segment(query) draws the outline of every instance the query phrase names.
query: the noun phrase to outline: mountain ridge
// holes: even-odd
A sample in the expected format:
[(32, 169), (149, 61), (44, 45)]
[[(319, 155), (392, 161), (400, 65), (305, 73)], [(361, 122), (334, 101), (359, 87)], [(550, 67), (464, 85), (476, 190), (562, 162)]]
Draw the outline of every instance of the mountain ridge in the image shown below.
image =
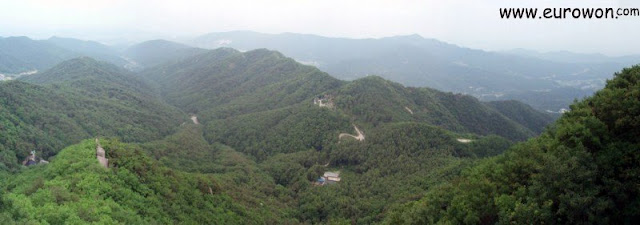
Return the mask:
[(205, 52), (204, 50), (192, 47), (187, 45), (161, 39), (157, 39), (139, 43), (129, 47), (123, 52), (123, 55), (133, 62), (126, 66), (134, 70), (138, 70), (156, 66), (168, 61), (185, 58)]
[[(306, 64), (314, 65), (340, 79), (351, 80), (373, 74), (410, 86), (429, 87), (441, 90), (469, 94), (486, 101), (493, 100), (508, 100), (513, 99), (522, 101), (541, 111), (557, 111), (568, 106), (574, 98), (581, 98), (602, 87), (607, 77), (603, 74), (611, 74), (620, 68), (638, 63), (634, 61), (587, 63), (575, 63), (559, 62), (541, 58), (535, 58), (467, 48), (435, 40), (413, 35), (371, 39), (335, 38), (293, 33), (271, 34), (244, 31), (238, 32), (232, 31), (206, 34), (191, 40), (190, 44), (204, 48), (231, 47), (244, 50), (263, 48), (281, 51), (286, 55)], [(538, 96), (537, 90), (548, 90), (553, 93), (544, 98), (531, 98), (526, 96)]]
[[(175, 108), (164, 103), (157, 97), (150, 87), (145, 89), (145, 84), (116, 66), (87, 58), (78, 58), (66, 61), (47, 71), (22, 78), (16, 81), (7, 81), (0, 83), (0, 95), (4, 97), (1, 102), (0, 122), (3, 131), (11, 135), (0, 137), (0, 150), (10, 158), (14, 157), (23, 158), (32, 150), (36, 150), (45, 159), (52, 156), (64, 147), (85, 138), (101, 135), (118, 137), (127, 142), (159, 139), (173, 132), (182, 120), (187, 120), (186, 115)], [(15, 171), (17, 161), (3, 159), (2, 164)], [(106, 76), (96, 76), (97, 73)]]
[[(430, 88), (408, 87), (380, 76), (368, 76), (350, 81), (339, 80), (313, 66), (304, 65), (276, 51), (261, 49), (244, 52), (228, 48), (221, 48), (182, 58), (173, 58), (137, 73), (86, 57), (68, 60), (44, 72), (0, 84), (0, 127), (7, 135), (0, 136), (0, 178), (9, 180), (0, 184), (0, 221), (23, 223), (35, 221), (57, 222), (154, 223), (295, 224), (316, 223), (428, 223), (423, 219), (459, 222), (495, 221), (505, 214), (545, 220), (550, 215), (560, 215), (564, 218), (583, 218), (578, 210), (553, 214), (553, 208), (574, 207), (573, 202), (563, 202), (562, 189), (569, 188), (580, 195), (583, 186), (594, 190), (627, 190), (613, 197), (627, 205), (625, 193), (635, 194), (633, 184), (619, 186), (617, 181), (635, 179), (633, 166), (636, 158), (633, 146), (621, 142), (608, 145), (610, 140), (634, 139), (639, 134), (635, 129), (637, 68), (624, 70), (594, 97), (576, 105), (556, 123), (547, 128), (548, 117), (517, 101), (482, 102), (473, 96), (440, 91)], [(33, 149), (52, 163), (25, 168), (14, 164)], [(100, 167), (95, 157), (95, 137), (99, 137), (110, 163), (107, 169)], [(331, 171), (339, 171), (341, 180), (333, 184), (318, 184), (318, 178)], [(546, 214), (532, 216), (518, 209), (521, 204)], [(594, 207), (591, 212), (607, 212), (613, 205), (601, 200), (606, 208)], [(340, 138), (344, 133), (353, 134), (354, 130), (364, 138)], [(100, 204), (99, 215), (82, 211)], [(610, 188), (599, 189), (598, 183), (585, 178), (595, 177)], [(590, 159), (588, 150), (597, 150), (598, 160)], [(612, 162), (628, 165), (618, 168), (612, 163), (593, 166), (593, 163)], [(595, 173), (593, 168), (606, 168), (605, 174)], [(199, 123), (194, 123), (188, 116), (197, 116)], [(483, 194), (500, 192), (497, 198)], [(624, 215), (633, 215), (634, 209), (628, 209)], [(599, 200), (605, 193), (591, 196)], [(552, 191), (536, 194), (547, 187)], [(108, 137), (120, 138), (126, 145)], [(610, 149), (623, 149), (624, 155)], [(514, 163), (506, 162), (505, 158), (515, 159)], [(530, 192), (518, 192), (533, 186)], [(541, 146), (544, 140), (555, 140)], [(581, 183), (570, 183), (577, 177)], [(545, 197), (553, 196), (550, 204)]]
[[(512, 140), (523, 140), (534, 135), (534, 131), (502, 115), (496, 110), (483, 104), (473, 97), (442, 92), (425, 88), (409, 88), (376, 76), (371, 76), (352, 81), (340, 81), (313, 67), (303, 65), (276, 51), (262, 49), (243, 52), (226, 48), (220, 48), (182, 60), (149, 69), (141, 72), (141, 76), (157, 83), (167, 101), (190, 113), (196, 114), (205, 131), (204, 136), (210, 143), (219, 142), (261, 160), (267, 159), (271, 154), (297, 152), (308, 148), (321, 149), (333, 149), (338, 142), (338, 134), (352, 131), (354, 122), (365, 134), (383, 124), (405, 122), (436, 125), (452, 131), (480, 135), (496, 134)], [(321, 96), (329, 97), (335, 107), (325, 108), (314, 104), (312, 100)], [(414, 115), (407, 112), (405, 107), (414, 108)], [(463, 100), (459, 105), (453, 103)]]

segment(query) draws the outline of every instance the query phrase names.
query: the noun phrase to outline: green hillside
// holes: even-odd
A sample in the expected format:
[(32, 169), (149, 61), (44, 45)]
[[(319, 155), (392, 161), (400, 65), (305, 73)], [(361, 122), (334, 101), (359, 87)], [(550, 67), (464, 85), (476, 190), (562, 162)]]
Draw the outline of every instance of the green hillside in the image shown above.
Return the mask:
[(484, 161), (464, 171), (462, 176), (431, 190), (420, 200), (411, 202), (396, 209), (386, 222), (392, 224), (429, 224), (433, 223), (462, 224), (631, 224), (638, 219), (640, 172), (638, 166), (640, 155), (640, 65), (623, 70), (607, 83), (606, 87), (592, 96), (572, 105), (570, 112), (566, 113), (548, 130), (539, 137), (517, 145), (501, 155)]
[[(536, 133), (472, 97), (441, 92), (425, 88), (410, 88), (373, 76), (349, 82), (339, 81), (312, 67), (302, 65), (276, 52), (259, 50), (242, 53), (231, 49), (218, 49), (195, 57), (171, 63), (141, 72), (144, 77), (158, 84), (166, 101), (198, 117), (201, 125), (184, 125), (180, 132), (164, 140), (147, 144), (144, 148), (164, 164), (179, 170), (216, 174), (230, 190), (229, 194), (241, 204), (250, 206), (252, 202), (276, 201), (285, 216), (277, 219), (289, 218), (302, 223), (329, 223), (350, 221), (357, 224), (368, 224), (380, 222), (389, 210), (411, 199), (416, 199), (427, 190), (458, 175), (462, 169), (474, 163), (476, 159), (500, 154), (513, 144), (510, 140), (521, 140), (532, 136)], [(324, 171), (340, 170), (344, 179), (339, 185), (320, 187), (311, 185)], [(364, 132), (365, 139), (361, 142), (348, 137), (339, 138), (343, 133), (354, 134), (354, 125)], [(313, 102), (321, 97), (331, 106), (321, 107)], [(220, 162), (232, 151), (234, 163)], [(238, 168), (237, 162), (242, 162), (242, 172), (235, 170), (229, 171), (227, 167)], [(536, 118), (526, 118), (526, 121), (538, 122)]]
[[(166, 101), (188, 112), (196, 114), (205, 127), (205, 137), (210, 143), (220, 142), (262, 160), (275, 153), (287, 153), (311, 149), (322, 150), (336, 144), (339, 133), (352, 133), (354, 124), (365, 128), (365, 133), (382, 124), (393, 122), (406, 122), (423, 123), (438, 126), (451, 131), (484, 135), (499, 135), (512, 140), (523, 140), (534, 135), (533, 131), (513, 121), (470, 96), (449, 94), (426, 88), (410, 88), (376, 77), (369, 77), (350, 82), (339, 81), (313, 67), (303, 65), (274, 51), (256, 50), (243, 53), (232, 49), (221, 48), (190, 58), (161, 66), (142, 72), (142, 76), (159, 84)], [(313, 98), (330, 95), (335, 108), (323, 108), (313, 104)]]
[[(311, 104), (311, 99), (326, 90), (339, 87), (343, 83), (312, 67), (302, 65), (276, 52), (259, 50), (243, 53), (230, 49), (218, 49), (196, 57), (143, 72), (145, 77), (160, 84), (166, 100), (187, 112), (197, 114), (201, 123), (205, 126), (205, 136), (210, 143), (219, 142), (228, 145), (240, 151), (264, 160), (269, 154), (306, 150), (311, 148), (322, 149), (324, 144), (335, 143), (339, 128), (349, 129), (349, 120), (345, 115), (316, 107)], [(275, 128), (277, 132), (268, 132)]]
[(93, 41), (82, 40), (71, 38), (53, 36), (43, 42), (51, 43), (59, 47), (69, 50), (86, 57), (90, 57), (100, 61), (103, 61), (111, 63), (120, 67), (124, 66), (128, 62), (121, 57), (121, 53), (116, 50), (112, 47)]
[[(122, 104), (134, 104), (134, 106), (153, 104), (159, 104), (158, 93), (154, 86), (148, 83), (142, 78), (131, 72), (105, 62), (101, 62), (87, 57), (82, 57), (63, 62), (48, 70), (40, 73), (20, 78), (19, 80), (35, 84), (48, 86), (57, 89), (79, 92), (85, 97), (100, 98), (107, 100), (112, 100)], [(146, 110), (143, 106), (142, 110)]]
[(0, 184), (0, 188), (8, 193), (1, 196), (0, 213), (0, 223), (5, 224), (122, 224), (245, 224), (251, 216), (245, 216), (247, 212), (240, 206), (236, 205), (229, 196), (220, 193), (220, 187), (212, 176), (185, 173), (168, 169), (148, 157), (135, 147), (114, 141), (100, 140), (107, 154), (110, 168), (106, 169), (100, 166), (95, 158), (96, 144), (92, 139), (63, 149), (50, 164), (36, 166)]
[(167, 101), (189, 112), (197, 112), (216, 109), (215, 112), (207, 112), (202, 115), (206, 117), (211, 116), (221, 118), (239, 113), (257, 112), (284, 107), (302, 102), (326, 90), (340, 86), (342, 82), (313, 67), (303, 65), (277, 52), (265, 50), (258, 50), (242, 53), (236, 50), (224, 48), (210, 51), (204, 54), (146, 71), (141, 75), (162, 85), (162, 89)]
[[(275, 223), (313, 223), (352, 220), (360, 224), (366, 224), (378, 222), (383, 218), (384, 212), (408, 199), (417, 198), (416, 194), (424, 191), (459, 174), (460, 170), (474, 162), (473, 158), (499, 154), (512, 144), (501, 137), (471, 137), (477, 140), (470, 144), (460, 143), (456, 140), (457, 134), (433, 126), (408, 123), (393, 123), (385, 125), (367, 134), (370, 141), (362, 143), (346, 140), (317, 151), (313, 148), (291, 152), (272, 153), (259, 163), (227, 146), (218, 143), (210, 144), (202, 137), (202, 125), (183, 125), (178, 133), (163, 140), (143, 144), (142, 148), (165, 165), (178, 170), (210, 174), (217, 178), (223, 192), (233, 197), (235, 203), (241, 204), (253, 210), (260, 203), (271, 206), (270, 210), (262, 212), (266, 219)], [(317, 186), (311, 185), (324, 171), (341, 170), (344, 181), (334, 186)], [(268, 137), (260, 137), (272, 141), (277, 139)], [(424, 177), (430, 177), (429, 181), (423, 181)], [(264, 141), (266, 148), (270, 141)]]
[(537, 133), (541, 133), (547, 125), (551, 124), (555, 119), (554, 117), (549, 114), (538, 111), (534, 109), (530, 106), (518, 101), (512, 100), (506, 101), (493, 101), (485, 103), (499, 112), (508, 118), (520, 124)]
[(15, 74), (36, 70), (42, 70), (50, 68), (58, 63), (71, 58), (80, 56), (79, 54), (63, 48), (51, 43), (29, 39), (28, 37), (10, 37), (4, 38), (0, 37), (0, 73)]
[(343, 86), (334, 93), (337, 107), (360, 121), (376, 125), (381, 123), (405, 121), (422, 122), (443, 127), (449, 130), (460, 132), (469, 132), (482, 135), (495, 134), (514, 140), (523, 140), (534, 135), (534, 132), (502, 115), (497, 111), (487, 107), (476, 99), (470, 96), (442, 92), (426, 88), (407, 88), (399, 84), (374, 76), (369, 76), (351, 82)]
[[(223, 48), (182, 59), (174, 59), (138, 73), (129, 72), (112, 65), (87, 58), (78, 58), (61, 63), (47, 71), (23, 78), (19, 81), (1, 83), (0, 120), (7, 134), (0, 139), (4, 174), (0, 173), (9, 182), (0, 185), (0, 222), (17, 223), (37, 222), (55, 224), (66, 222), (145, 224), (169, 223), (200, 224), (303, 224), (332, 223), (371, 224), (383, 222), (389, 214), (463, 173), (468, 168), (502, 153), (517, 141), (533, 137), (547, 121), (518, 102), (500, 108), (469, 96), (442, 92), (426, 88), (409, 88), (373, 75), (349, 82), (338, 80), (314, 67), (303, 65), (277, 52), (262, 49), (246, 52)], [(114, 139), (105, 139), (102, 144), (110, 161), (110, 169), (100, 168), (94, 152), (94, 137), (113, 137), (129, 144), (122, 144)], [(17, 165), (32, 149), (52, 163), (27, 167)], [(339, 171), (343, 180), (336, 184), (321, 186), (314, 182), (327, 171)], [(62, 213), (52, 213), (59, 205)], [(97, 208), (89, 213), (81, 209)], [(193, 115), (198, 122), (188, 120)]]
[(205, 49), (194, 48), (186, 45), (164, 40), (151, 40), (134, 45), (128, 48), (123, 52), (123, 56), (129, 61), (130, 65), (125, 66), (133, 70), (138, 70), (155, 66), (174, 60), (187, 58), (205, 52)]
[(181, 112), (170, 106), (163, 103), (151, 93), (146, 93), (144, 84), (124, 74), (120, 74), (114, 66), (107, 66), (90, 59), (82, 58), (65, 62), (45, 72), (29, 77), (28, 81), (52, 84), (38, 85), (18, 81), (0, 82), (0, 130), (3, 134), (0, 138), (0, 146), (2, 167), (12, 170), (16, 169), (18, 161), (22, 161), (31, 150), (36, 150), (39, 156), (46, 158), (53, 156), (61, 149), (83, 139), (98, 136), (120, 137), (124, 141), (129, 142), (148, 141), (162, 138), (167, 135), (173, 133), (176, 127), (188, 119)]
[(331, 37), (297, 33), (287, 33), (273, 34), (248, 31), (230, 31), (210, 33), (197, 37), (188, 42), (194, 46), (210, 49), (229, 47), (248, 51), (261, 48), (266, 48), (278, 51), (299, 61), (314, 65), (339, 79), (353, 80), (374, 74), (395, 82), (414, 87), (429, 87), (443, 91), (470, 94), (484, 101), (516, 99), (542, 111), (550, 110), (556, 112), (572, 103), (574, 99), (588, 96), (604, 86), (604, 81), (614, 72), (620, 69), (640, 62), (640, 57), (636, 56), (610, 57), (602, 55), (589, 55), (566, 52), (551, 52), (544, 56), (534, 53), (500, 52), (469, 48), (416, 34), (376, 38), (357, 38)]

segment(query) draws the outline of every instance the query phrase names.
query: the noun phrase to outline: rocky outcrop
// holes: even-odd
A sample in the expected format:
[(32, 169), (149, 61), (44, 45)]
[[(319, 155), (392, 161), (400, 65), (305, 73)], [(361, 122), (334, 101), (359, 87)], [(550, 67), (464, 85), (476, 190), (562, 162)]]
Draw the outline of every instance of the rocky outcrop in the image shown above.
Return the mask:
[(106, 158), (106, 154), (104, 149), (101, 146), (98, 139), (96, 139), (96, 146), (97, 144), (96, 153), (96, 157), (100, 164), (101, 165), (105, 168), (108, 168), (108, 159)]

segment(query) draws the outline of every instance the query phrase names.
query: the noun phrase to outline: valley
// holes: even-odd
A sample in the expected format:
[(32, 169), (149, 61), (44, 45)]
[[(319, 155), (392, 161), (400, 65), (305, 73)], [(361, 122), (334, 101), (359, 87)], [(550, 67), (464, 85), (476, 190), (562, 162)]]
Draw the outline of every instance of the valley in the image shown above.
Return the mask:
[[(625, 69), (615, 75), (593, 96), (572, 104), (567, 112), (555, 117), (517, 100), (482, 101), (471, 95), (441, 91), (433, 88), (408, 86), (374, 75), (342, 80), (313, 66), (302, 64), (280, 52), (266, 49), (240, 51), (232, 48), (202, 49), (160, 40), (136, 44), (124, 53), (139, 66), (85, 56), (67, 59), (36, 73), (0, 82), (0, 179), (0, 224), (46, 223), (163, 224), (400, 224), (529, 222), (534, 217), (534, 223), (579, 222), (584, 220), (616, 222), (634, 215), (637, 150), (637, 113), (638, 66)], [(51, 163), (24, 166), (18, 162), (32, 151)], [(317, 185), (319, 177), (327, 177), (331, 184)], [(74, 52), (97, 52), (80, 48)], [(419, 43), (423, 38), (409, 37)]]
[(15, 74), (4, 74), (0, 73), (0, 81), (9, 80), (13, 80), (18, 78), (22, 76), (26, 76), (31, 75), (38, 73), (38, 70), (30, 70), (32, 71), (27, 71)]
[(462, 0), (360, 1), (225, 0), (87, 1), (0, 0), (0, 225), (171, 225), (516, 225), (520, 224), (635, 225), (640, 221), (640, 45), (633, 44), (639, 39), (640, 1), (567, 0), (557, 1)]
[[(84, 57), (68, 60), (45, 71), (0, 84), (3, 95), (2, 109), (16, 108), (25, 110), (3, 111), (4, 130), (30, 136), (8, 134), (9, 139), (1, 139), (4, 169), (15, 176), (9, 184), (0, 187), (8, 193), (20, 193), (16, 182), (27, 177), (40, 176), (38, 171), (68, 165), (69, 149), (93, 149), (93, 157), (78, 159), (84, 163), (100, 163), (114, 172), (124, 169), (139, 175), (135, 185), (157, 185), (143, 179), (150, 165), (179, 173), (186, 177), (204, 177), (214, 183), (195, 195), (212, 195), (230, 203), (225, 209), (236, 214), (253, 215), (242, 219), (229, 217), (239, 223), (294, 223), (354, 220), (358, 223), (380, 223), (382, 213), (405, 201), (408, 193), (425, 191), (434, 183), (416, 182), (423, 177), (433, 177), (430, 182), (446, 181), (475, 160), (502, 152), (515, 141), (532, 137), (548, 123), (541, 121), (536, 125), (513, 120), (499, 108), (483, 103), (472, 97), (422, 88), (409, 88), (379, 77), (368, 77), (349, 82), (336, 79), (313, 67), (302, 65), (278, 52), (265, 50), (243, 52), (223, 48), (184, 58), (180, 57), (139, 72), (130, 72), (111, 64)], [(37, 196), (59, 193), (61, 174), (38, 178), (32, 191), (38, 195), (14, 195), (1, 201), (16, 208), (19, 200), (30, 202), (43, 215), (50, 214)], [(34, 148), (52, 163), (23, 169), (12, 159), (23, 158), (28, 150)], [(343, 178), (339, 184), (317, 188), (311, 184), (324, 172), (340, 170)], [(77, 197), (61, 198), (57, 204), (76, 204), (85, 197), (72, 189), (62, 195)], [(28, 217), (17, 220), (71, 220), (79, 215), (70, 212), (56, 217)], [(147, 210), (118, 200), (113, 207), (123, 207), (139, 214)], [(524, 105), (512, 105), (520, 110), (546, 119), (546, 115)], [(165, 218), (178, 223), (192, 220), (169, 214)], [(349, 204), (363, 193), (370, 200)], [(104, 190), (94, 196), (113, 196), (116, 192)], [(113, 221), (129, 221), (137, 217), (112, 217)], [(478, 140), (471, 143), (461, 143), (459, 136)], [(154, 179), (174, 179), (163, 172)], [(102, 161), (96, 159), (96, 151), (105, 155)], [(90, 169), (81, 172), (87, 176), (97, 172)], [(398, 181), (415, 181), (398, 185), (389, 185)], [(142, 189), (133, 189), (133, 193), (143, 194)], [(19, 214), (2, 214), (14, 219)], [(98, 176), (113, 176), (107, 171)], [(31, 144), (34, 137), (38, 139), (37, 145)], [(46, 115), (60, 115), (52, 120)], [(324, 208), (326, 204), (334, 204), (333, 208)], [(58, 99), (54, 101), (42, 101), (48, 98)], [(279, 206), (262, 208), (266, 204)]]

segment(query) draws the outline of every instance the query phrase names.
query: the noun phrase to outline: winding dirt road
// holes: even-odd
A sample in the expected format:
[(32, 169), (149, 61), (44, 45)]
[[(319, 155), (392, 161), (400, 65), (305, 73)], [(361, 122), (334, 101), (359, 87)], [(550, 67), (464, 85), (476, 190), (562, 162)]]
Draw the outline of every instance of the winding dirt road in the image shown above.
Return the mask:
[(356, 124), (352, 124), (358, 135), (356, 136), (351, 134), (345, 133), (343, 133), (339, 134), (339, 139), (342, 139), (344, 137), (351, 137), (359, 141), (364, 141), (365, 137), (361, 131), (354, 125)]

